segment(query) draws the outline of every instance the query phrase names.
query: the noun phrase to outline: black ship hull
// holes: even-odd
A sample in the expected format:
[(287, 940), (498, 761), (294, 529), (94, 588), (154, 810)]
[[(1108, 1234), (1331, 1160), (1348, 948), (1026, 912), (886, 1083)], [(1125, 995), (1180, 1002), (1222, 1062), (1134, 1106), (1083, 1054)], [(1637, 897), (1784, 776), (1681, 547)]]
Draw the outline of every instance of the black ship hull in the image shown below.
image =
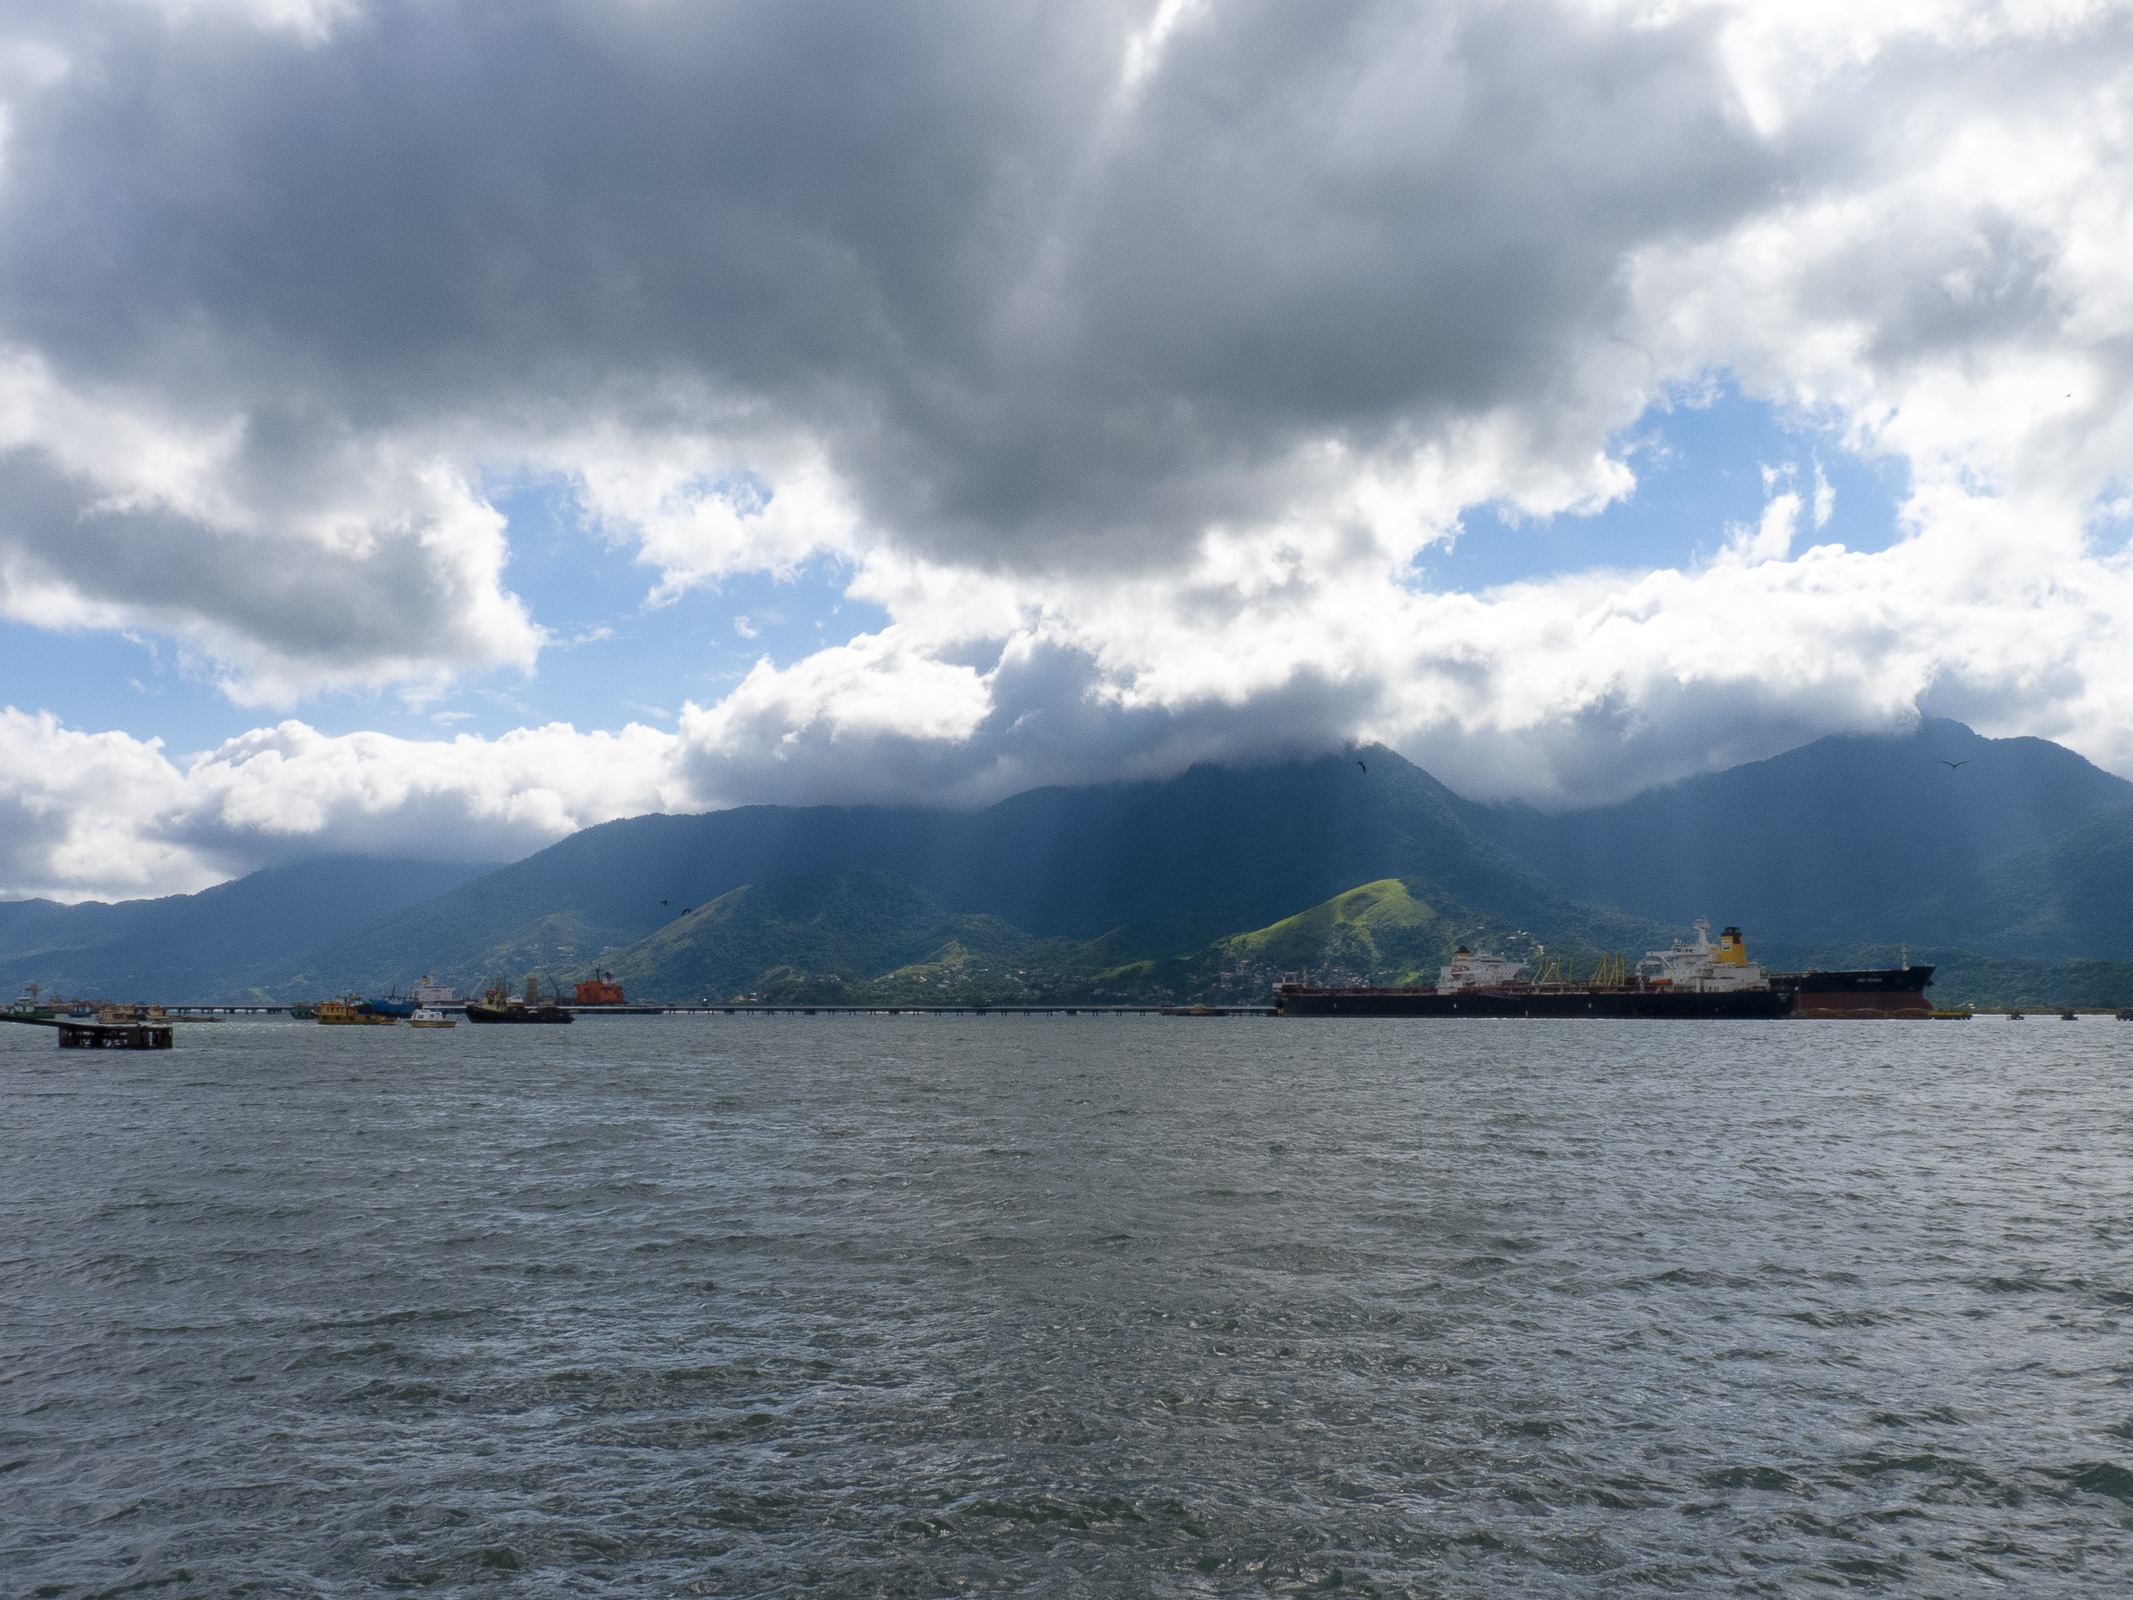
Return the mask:
[(465, 1008), (468, 1021), (475, 1023), (529, 1024), (568, 1024), (574, 1020), (570, 1012), (552, 1005), (492, 1007), (470, 1004)]
[(1284, 1016), (1543, 1018), (1605, 1018), (1751, 1020), (1784, 1017), (1894, 1017), (1931, 1015), (1924, 993), (1935, 969), (1921, 966), (1894, 969), (1771, 974), (1768, 989), (1699, 992), (1637, 987), (1461, 989), (1441, 992), (1431, 989), (1317, 988), (1285, 984), (1275, 994), (1277, 1010)]
[(1775, 989), (1677, 994), (1663, 989), (1465, 990), (1450, 992), (1391, 989), (1316, 989), (1285, 985), (1275, 996), (1281, 1016), (1307, 1017), (1622, 1018), (1645, 1019), (1759, 1020), (1786, 1017), (1793, 1008), (1793, 993)]
[(1932, 965), (1905, 968), (1771, 974), (1772, 987), (1791, 995), (1795, 1015), (1930, 1013), (1931, 1007), (1924, 994), (1935, 969)]

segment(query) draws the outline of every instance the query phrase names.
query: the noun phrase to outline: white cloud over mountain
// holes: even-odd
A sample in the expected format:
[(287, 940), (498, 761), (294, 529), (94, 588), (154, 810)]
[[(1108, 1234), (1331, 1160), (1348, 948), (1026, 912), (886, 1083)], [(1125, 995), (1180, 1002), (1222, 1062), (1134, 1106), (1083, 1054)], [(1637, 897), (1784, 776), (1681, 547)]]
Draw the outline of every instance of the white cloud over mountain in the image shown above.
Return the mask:
[[(312, 843), (453, 851), (484, 833), (527, 847), (605, 815), (748, 800), (985, 799), (1020, 788), (1384, 738), (1467, 791), (1575, 804), (1840, 728), (1890, 727), (1926, 708), (2054, 738), (2133, 770), (2133, 617), (2123, 497), (2133, 448), (2133, 13), (2108, 5), (1199, 4), (700, 7), (661, 0), (80, 1), (0, 8), (0, 611), (45, 626), (150, 629), (197, 651), (241, 704), (290, 708), (336, 687), (429, 695), (472, 672), (533, 667), (548, 638), (508, 585), (511, 531), (480, 486), (497, 471), (568, 480), (595, 536), (637, 553), (657, 600), (833, 552), (891, 622), (685, 710), (675, 727), (421, 743), (279, 725), (181, 767), (140, 737), (0, 721), (13, 893), (187, 888)], [(1655, 405), (1693, 405), (1721, 374), (1852, 452), (1908, 471), (1901, 540), (1874, 553), (1819, 544), (1815, 478), (1774, 481), (1766, 515), (1679, 570), (1593, 570), (1477, 594), (1432, 592), (1413, 562), (1482, 504), (1536, 516), (1593, 509), (1635, 493), (1620, 434)]]

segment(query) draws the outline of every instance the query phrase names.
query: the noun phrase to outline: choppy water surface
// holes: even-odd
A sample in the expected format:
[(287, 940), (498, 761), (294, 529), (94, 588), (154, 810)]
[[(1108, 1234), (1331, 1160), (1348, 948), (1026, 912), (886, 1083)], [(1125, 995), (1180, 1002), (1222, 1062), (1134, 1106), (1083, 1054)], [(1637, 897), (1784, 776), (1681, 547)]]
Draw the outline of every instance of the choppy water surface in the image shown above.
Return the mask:
[(2133, 1125), (2127, 1114), (2133, 1026), (2098, 1018), (1955, 1024), (1328, 1023), (1084, 1018), (661, 1018), (442, 1033), (239, 1022), (187, 1028), (171, 1055), (61, 1054), (43, 1030), (0, 1029), (0, 1579), (9, 1594), (362, 1594), (409, 1586), (528, 1595), (1368, 1592), (1513, 1596), (1664, 1593), (2113, 1594), (2133, 1571)]

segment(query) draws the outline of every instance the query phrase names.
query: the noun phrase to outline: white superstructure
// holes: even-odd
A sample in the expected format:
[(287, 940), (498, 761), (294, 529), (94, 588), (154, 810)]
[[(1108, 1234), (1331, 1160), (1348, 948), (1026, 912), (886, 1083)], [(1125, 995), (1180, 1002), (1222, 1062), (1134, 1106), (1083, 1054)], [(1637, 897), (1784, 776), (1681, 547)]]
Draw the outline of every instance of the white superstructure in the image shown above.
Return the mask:
[(1696, 943), (1677, 942), (1668, 950), (1653, 950), (1637, 965), (1640, 979), (1666, 983), (1677, 992), (1720, 992), (1769, 989), (1769, 978), (1759, 964), (1748, 960), (1739, 928), (1727, 926), (1716, 945), (1710, 943), (1708, 920), (1699, 918), (1695, 924)]
[(1438, 991), (1502, 987), (1516, 982), (1525, 968), (1522, 962), (1487, 953), (1472, 953), (1462, 946), (1457, 949), (1451, 962), (1439, 969)]

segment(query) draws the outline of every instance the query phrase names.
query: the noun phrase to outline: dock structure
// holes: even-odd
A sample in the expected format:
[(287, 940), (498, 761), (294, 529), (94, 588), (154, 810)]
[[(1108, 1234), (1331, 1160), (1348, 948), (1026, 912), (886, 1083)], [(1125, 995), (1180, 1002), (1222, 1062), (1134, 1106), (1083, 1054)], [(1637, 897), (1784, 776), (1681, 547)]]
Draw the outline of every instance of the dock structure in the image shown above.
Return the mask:
[(173, 1048), (173, 1029), (168, 1023), (100, 1023), (54, 1018), (7, 1016), (3, 1020), (55, 1029), (58, 1034), (58, 1047), (64, 1049), (168, 1050)]

